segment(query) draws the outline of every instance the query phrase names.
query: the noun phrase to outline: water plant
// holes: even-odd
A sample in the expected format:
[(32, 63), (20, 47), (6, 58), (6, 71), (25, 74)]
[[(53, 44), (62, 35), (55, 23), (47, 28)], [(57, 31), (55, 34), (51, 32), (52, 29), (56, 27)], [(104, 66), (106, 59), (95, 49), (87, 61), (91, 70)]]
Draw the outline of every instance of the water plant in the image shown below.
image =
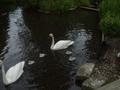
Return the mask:
[(120, 6), (119, 8), (120, 4), (120, 0), (102, 0), (101, 4), (100, 5), (100, 13), (101, 19), (100, 23), (101, 29), (103, 32), (108, 34), (115, 35), (120, 34), (120, 11), (119, 13), (120, 9)]
[(78, 2), (80, 5), (89, 6), (91, 4), (91, 0), (78, 0)]
[(39, 5), (40, 9), (48, 11), (64, 11), (72, 9), (75, 9), (77, 7), (76, 2), (76, 0), (44, 0), (42, 1), (41, 1)]

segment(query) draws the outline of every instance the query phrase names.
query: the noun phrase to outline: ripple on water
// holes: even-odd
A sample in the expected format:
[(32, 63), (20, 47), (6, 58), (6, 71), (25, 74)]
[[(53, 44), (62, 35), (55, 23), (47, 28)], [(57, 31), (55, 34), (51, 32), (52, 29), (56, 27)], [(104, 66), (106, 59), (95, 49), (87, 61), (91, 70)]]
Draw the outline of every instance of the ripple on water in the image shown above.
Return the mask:
[[(70, 74), (71, 72), (75, 72), (77, 67), (77, 64), (81, 64), (87, 62), (91, 56), (88, 54), (92, 53), (91, 47), (91, 43), (96, 42), (93, 38), (98, 38), (94, 32), (93, 28), (97, 22), (98, 21), (94, 19), (98, 16), (95, 13), (91, 12), (84, 11), (71, 13), (62, 15), (52, 14), (48, 15), (34, 12), (35, 11), (24, 11), (23, 13), (23, 9), (18, 8), (15, 10), (10, 12), (9, 15), (8, 26), (4, 25), (8, 28), (6, 34), (7, 32), (7, 37), (6, 44), (3, 51), (6, 52), (1, 56), (7, 61), (9, 61), (7, 65), (10, 63), (18, 62), (19, 60), (23, 60), (28, 61), (29, 67), (25, 66), (24, 71), (23, 77), (22, 77), (13, 85), (11, 85), (11, 90), (64, 90), (80, 90), (80, 88), (75, 85), (75, 74)], [(51, 40), (47, 37), (50, 32), (54, 33), (56, 38), (55, 39), (56, 41), (64, 39), (67, 39), (75, 41), (74, 45), (73, 45), (69, 48), (66, 50), (54, 52), (49, 49)], [(87, 55), (86, 57), (86, 53), (88, 53)], [(0, 34), (1, 36), (1, 31)]]

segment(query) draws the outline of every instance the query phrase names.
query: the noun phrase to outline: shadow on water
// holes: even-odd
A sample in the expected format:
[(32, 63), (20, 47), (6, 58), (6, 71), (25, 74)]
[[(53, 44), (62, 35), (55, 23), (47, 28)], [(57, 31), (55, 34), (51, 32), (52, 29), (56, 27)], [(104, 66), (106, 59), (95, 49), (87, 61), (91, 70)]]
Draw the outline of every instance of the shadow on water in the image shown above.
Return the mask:
[[(18, 62), (23, 60), (26, 61), (25, 67), (24, 70), (25, 71), (23, 75), (18, 81), (7, 87), (7, 90), (61, 90), (80, 90), (80, 88), (79, 87), (75, 85), (75, 75), (77, 67), (78, 64), (82, 64), (88, 62), (95, 62), (96, 57), (99, 50), (100, 38), (99, 40), (100, 34), (97, 27), (98, 23), (98, 16), (97, 14), (93, 12), (83, 11), (74, 11), (69, 13), (63, 14), (49, 14), (49, 15), (36, 12), (31, 10), (26, 11), (22, 12), (24, 11), (20, 8), (17, 8), (16, 10), (9, 12), (8, 19), (8, 25), (9, 26), (3, 25), (4, 30), (7, 26), (7, 28), (5, 32), (4, 31), (0, 32), (1, 35), (0, 40), (1, 38), (5, 38), (7, 42), (1, 41), (0, 42), (3, 47), (1, 48), (1, 59), (4, 60), (5, 68), (7, 70), (12, 66)], [(50, 32), (54, 33), (55, 37), (55, 41), (66, 39), (74, 40), (75, 41), (74, 45), (70, 46), (68, 49), (57, 51), (52, 51), (50, 50), (51, 40), (48, 36)], [(6, 38), (3, 36), (5, 35), (1, 33), (5, 33), (6, 32)], [(66, 54), (66, 51), (71, 53)], [(33, 60), (33, 63), (28, 63)], [(2, 22), (3, 20), (0, 19)]]

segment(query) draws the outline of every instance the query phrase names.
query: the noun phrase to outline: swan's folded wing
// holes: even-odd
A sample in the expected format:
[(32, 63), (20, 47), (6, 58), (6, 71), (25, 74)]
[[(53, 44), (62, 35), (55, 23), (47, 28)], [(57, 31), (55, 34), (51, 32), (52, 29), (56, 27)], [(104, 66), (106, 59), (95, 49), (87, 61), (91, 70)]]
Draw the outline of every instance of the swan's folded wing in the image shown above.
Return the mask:
[(59, 50), (62, 49), (66, 49), (67, 48), (74, 43), (74, 41), (68, 40), (62, 40), (58, 41), (54, 46), (53, 49)]
[(18, 79), (19, 79), (22, 74), (23, 74), (23, 70), (25, 62), (23, 61), (19, 63), (9, 69), (6, 74), (6, 79), (9, 85), (10, 84), (14, 82)]

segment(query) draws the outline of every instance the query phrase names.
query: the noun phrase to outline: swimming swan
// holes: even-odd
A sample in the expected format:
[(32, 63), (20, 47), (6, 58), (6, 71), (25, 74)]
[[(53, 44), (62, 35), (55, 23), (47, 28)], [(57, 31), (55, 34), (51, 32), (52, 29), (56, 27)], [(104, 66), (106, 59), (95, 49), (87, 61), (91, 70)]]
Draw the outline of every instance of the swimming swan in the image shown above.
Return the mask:
[(13, 83), (18, 80), (23, 73), (23, 70), (25, 62), (23, 61), (21, 62), (20, 62), (15, 65), (11, 67), (9, 68), (11, 69), (7, 69), (9, 70), (5, 73), (4, 65), (2, 63), (2, 69), (3, 83), (6, 85), (8, 85)]
[(50, 49), (53, 50), (60, 50), (68, 48), (70, 45), (74, 44), (74, 41), (68, 40), (62, 40), (58, 41), (55, 45), (54, 36), (51, 32), (49, 35), (52, 39), (52, 41)]

